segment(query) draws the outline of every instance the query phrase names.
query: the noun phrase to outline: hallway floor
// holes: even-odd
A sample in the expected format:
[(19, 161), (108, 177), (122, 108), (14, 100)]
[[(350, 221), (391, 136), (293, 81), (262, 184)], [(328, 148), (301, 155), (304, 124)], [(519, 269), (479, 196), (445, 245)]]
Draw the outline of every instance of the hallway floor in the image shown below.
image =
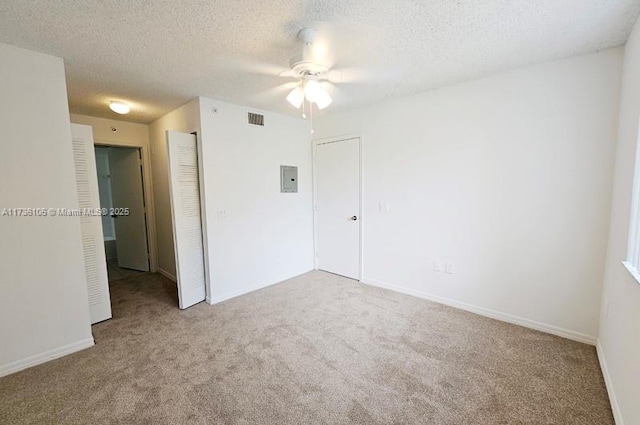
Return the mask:
[(129, 269), (119, 267), (117, 258), (107, 260), (107, 264), (108, 278), (109, 282), (127, 278), (134, 276), (143, 274), (148, 272)]

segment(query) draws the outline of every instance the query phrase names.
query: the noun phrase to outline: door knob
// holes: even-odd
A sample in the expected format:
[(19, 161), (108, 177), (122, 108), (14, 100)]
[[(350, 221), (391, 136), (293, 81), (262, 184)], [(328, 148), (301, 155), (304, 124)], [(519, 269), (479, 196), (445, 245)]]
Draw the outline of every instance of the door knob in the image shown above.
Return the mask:
[(351, 220), (355, 221), (356, 219), (357, 221), (357, 215), (356, 217), (355, 215), (351, 217)]

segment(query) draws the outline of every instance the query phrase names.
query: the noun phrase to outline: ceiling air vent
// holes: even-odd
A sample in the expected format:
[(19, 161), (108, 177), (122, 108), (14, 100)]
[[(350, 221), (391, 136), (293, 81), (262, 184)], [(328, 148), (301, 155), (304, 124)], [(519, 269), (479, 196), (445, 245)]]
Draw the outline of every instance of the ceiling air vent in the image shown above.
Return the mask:
[(264, 116), (260, 114), (249, 112), (248, 115), (248, 123), (252, 125), (263, 126), (264, 126)]

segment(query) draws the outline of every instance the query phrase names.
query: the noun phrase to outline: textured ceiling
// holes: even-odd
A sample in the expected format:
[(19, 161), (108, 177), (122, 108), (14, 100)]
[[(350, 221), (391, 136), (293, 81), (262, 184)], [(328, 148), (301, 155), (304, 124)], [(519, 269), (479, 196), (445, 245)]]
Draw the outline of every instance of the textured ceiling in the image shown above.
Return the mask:
[(217, 1), (187, 0), (1, 0), (0, 5), (0, 41), (65, 58), (71, 112), (106, 117), (117, 117), (106, 108), (110, 99), (122, 99), (132, 103), (132, 113), (124, 119), (145, 123), (153, 120), (198, 95), (283, 113), (299, 113), (285, 102), (287, 80), (276, 75), (287, 67), (290, 57), (300, 51), (295, 35), (300, 28), (311, 25), (317, 28), (330, 63), (344, 70), (342, 84), (331, 90), (335, 101), (330, 110), (370, 103), (392, 96), (410, 94), (520, 66), (614, 46), (624, 43), (640, 11), (640, 0), (399, 0), (335, 0), (331, 1), (241, 0)]

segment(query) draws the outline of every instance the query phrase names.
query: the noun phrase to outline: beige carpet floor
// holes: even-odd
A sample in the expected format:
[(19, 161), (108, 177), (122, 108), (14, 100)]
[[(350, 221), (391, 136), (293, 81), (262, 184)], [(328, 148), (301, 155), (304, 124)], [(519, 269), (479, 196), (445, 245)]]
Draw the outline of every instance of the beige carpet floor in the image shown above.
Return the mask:
[(188, 424), (489, 424), (613, 424), (612, 414), (593, 347), (370, 286), (322, 272), (314, 272), (214, 306), (202, 303), (184, 311), (178, 310), (173, 284), (160, 275), (148, 274), (112, 282), (113, 319), (93, 326), (96, 347), (0, 379), (0, 423), (5, 424)]

